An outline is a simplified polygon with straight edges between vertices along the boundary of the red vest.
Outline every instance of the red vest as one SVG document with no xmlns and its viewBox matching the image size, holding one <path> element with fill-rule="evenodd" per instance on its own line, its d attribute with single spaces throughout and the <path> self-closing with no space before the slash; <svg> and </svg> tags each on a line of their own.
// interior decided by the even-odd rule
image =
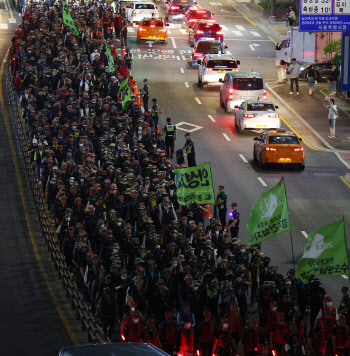
<svg viewBox="0 0 350 356">
<path fill-rule="evenodd" d="M 277 324 L 276 312 L 277 311 L 273 312 L 270 310 L 269 309 L 266 313 L 266 318 L 265 333 L 267 334 L 271 333 L 273 326 Z"/>
<path fill-rule="evenodd" d="M 144 342 L 147 343 L 154 344 L 152 345 L 157 346 L 158 344 L 158 333 L 156 328 L 151 329 L 147 328 L 145 328 L 144 331 Z"/>
<path fill-rule="evenodd" d="M 277 344 L 282 344 L 283 342 L 284 337 L 288 330 L 287 323 L 283 322 L 282 324 L 279 324 L 275 326 L 274 331 L 274 337 L 273 342 Z"/>
<path fill-rule="evenodd" d="M 327 340 L 331 340 L 333 335 L 333 330 L 336 325 L 336 308 L 332 306 L 330 307 L 326 306 L 322 308 L 322 315 L 321 319 L 323 322 L 323 328 L 326 334 L 326 336 Z M 330 315 L 327 318 L 326 315 Z"/>
<path fill-rule="evenodd" d="M 163 343 L 168 344 L 175 344 L 176 340 L 176 327 L 174 323 L 170 321 L 166 321 L 164 325 L 164 329 L 162 336 L 162 340 L 160 340 L 163 345 Z"/>
<path fill-rule="evenodd" d="M 250 328 L 247 328 L 245 334 L 245 349 L 248 351 L 256 351 L 259 349 L 260 345 L 259 335 L 258 332 L 255 331 Z"/>
<path fill-rule="evenodd" d="M 337 325 L 335 331 L 336 329 L 336 347 L 339 348 L 348 348 L 350 345 L 350 337 L 349 326 L 346 325 L 344 326 Z"/>
<path fill-rule="evenodd" d="M 189 329 L 183 328 L 181 329 L 180 334 L 181 341 L 180 346 L 180 351 L 194 352 L 194 344 L 193 346 L 194 341 L 194 328 L 190 327 Z"/>
<path fill-rule="evenodd" d="M 243 332 L 244 328 L 244 326 L 242 318 L 240 314 L 239 313 L 235 314 L 234 314 L 230 312 L 224 316 L 224 318 L 228 318 L 229 322 L 228 331 L 231 333 L 237 333 L 241 334 Z"/>
<path fill-rule="evenodd" d="M 208 323 L 204 321 L 203 321 L 199 324 L 200 332 L 200 343 L 203 344 L 210 344 L 214 343 L 215 339 L 214 332 L 215 332 L 214 323 L 215 322 L 211 321 Z"/>
<path fill-rule="evenodd" d="M 232 334 L 226 331 L 221 330 L 218 338 L 217 343 L 219 347 L 228 350 L 230 350 L 232 345 Z"/>
<path fill-rule="evenodd" d="M 326 334 L 323 328 L 312 328 L 310 332 L 310 335 L 312 347 L 314 352 L 323 354 L 326 350 Z"/>
<path fill-rule="evenodd" d="M 132 322 L 133 323 L 131 323 L 127 321 L 124 328 L 124 332 L 125 338 L 127 342 L 140 342 L 141 338 L 142 334 L 143 336 L 144 329 L 142 324 L 140 321 L 136 324 Z"/>
</svg>

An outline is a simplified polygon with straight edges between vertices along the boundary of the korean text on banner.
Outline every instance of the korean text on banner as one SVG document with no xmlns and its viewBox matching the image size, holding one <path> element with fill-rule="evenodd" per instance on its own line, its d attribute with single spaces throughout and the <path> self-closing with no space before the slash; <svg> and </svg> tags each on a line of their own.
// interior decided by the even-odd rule
<svg viewBox="0 0 350 356">
<path fill-rule="evenodd" d="M 107 58 L 109 70 L 110 73 L 113 73 L 115 70 L 114 61 L 108 42 L 105 40 L 104 39 L 106 49 L 105 52 Z"/>
<path fill-rule="evenodd" d="M 120 90 L 122 109 L 124 110 L 128 105 L 131 101 L 131 90 L 129 82 L 129 76 L 127 76 L 123 81 L 120 86 Z"/>
<path fill-rule="evenodd" d="M 288 206 L 284 180 L 282 177 L 282 180 L 276 185 L 262 194 L 260 196 L 255 202 L 250 212 L 247 227 L 248 232 L 252 239 L 246 243 L 250 246 L 258 243 L 281 232 L 288 231 L 290 230 L 290 224 Z"/>
<path fill-rule="evenodd" d="M 174 170 L 175 176 L 175 183 L 177 190 L 178 202 L 182 205 L 187 205 L 193 201 L 199 204 L 211 203 L 215 203 L 213 185 L 211 172 L 210 163 L 204 163 L 204 164 L 193 167 L 182 169 L 178 169 Z"/>
<path fill-rule="evenodd" d="M 297 273 L 298 277 L 305 283 L 311 275 L 326 276 L 347 275 L 349 271 L 349 265 L 347 253 L 347 247 L 345 231 L 345 224 L 343 219 L 339 221 L 314 231 L 308 235 L 307 242 L 304 249 L 304 255 L 298 260 Z"/>
<path fill-rule="evenodd" d="M 71 16 L 71 14 L 65 0 L 62 0 L 63 19 L 63 23 L 69 26 L 72 32 L 75 36 L 79 36 L 79 32 L 75 25 L 75 24 Z"/>
</svg>

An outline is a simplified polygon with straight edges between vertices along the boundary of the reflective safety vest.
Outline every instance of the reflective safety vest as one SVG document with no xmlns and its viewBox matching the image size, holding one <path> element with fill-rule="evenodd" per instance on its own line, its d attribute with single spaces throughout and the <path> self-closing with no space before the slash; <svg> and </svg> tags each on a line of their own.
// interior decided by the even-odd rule
<svg viewBox="0 0 350 356">
<path fill-rule="evenodd" d="M 173 124 L 167 124 L 166 127 L 166 137 L 173 137 L 174 135 L 175 129 L 175 125 Z"/>
</svg>

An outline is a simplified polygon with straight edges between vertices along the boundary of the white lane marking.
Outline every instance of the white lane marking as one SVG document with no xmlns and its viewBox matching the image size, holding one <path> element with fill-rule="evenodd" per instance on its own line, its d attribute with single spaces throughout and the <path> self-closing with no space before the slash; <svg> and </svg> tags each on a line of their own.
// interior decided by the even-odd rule
<svg viewBox="0 0 350 356">
<path fill-rule="evenodd" d="M 176 28 L 175 24 L 171 23 L 168 24 L 170 25 L 166 27 L 170 28 Z"/>
<path fill-rule="evenodd" d="M 8 61 L 5 59 L 2 61 L 5 63 Z"/>
<path fill-rule="evenodd" d="M 261 177 L 257 177 L 257 178 L 261 184 L 265 187 L 267 186 L 267 185 Z"/>
<path fill-rule="evenodd" d="M 173 33 L 169 30 L 167 31 L 169 35 L 170 34 Z"/>
<path fill-rule="evenodd" d="M 223 25 L 221 25 L 219 26 L 223 29 L 221 30 L 228 31 L 229 30 L 227 26 Z"/>
<path fill-rule="evenodd" d="M 183 54 L 182 56 L 182 60 L 186 60 L 186 58 Z"/>
<path fill-rule="evenodd" d="M 301 231 L 302 235 L 307 239 L 308 235 L 305 231 Z"/>
<path fill-rule="evenodd" d="M 14 18 L 9 18 L 9 23 L 16 23 L 16 19 Z"/>
<path fill-rule="evenodd" d="M 184 83 L 187 89 L 188 87 L 189 89 L 189 85 L 188 82 L 184 82 Z"/>
<path fill-rule="evenodd" d="M 135 30 L 132 28 L 128 28 L 128 32 L 133 33 L 135 33 Z"/>
<path fill-rule="evenodd" d="M 187 30 L 185 29 L 181 29 L 183 28 L 179 29 L 182 34 L 188 34 Z"/>
<path fill-rule="evenodd" d="M 257 37 L 261 37 L 261 36 L 258 32 L 254 31 L 250 31 L 253 36 Z"/>
<path fill-rule="evenodd" d="M 209 2 L 209 4 L 213 6 L 217 6 L 216 2 Z"/>
<path fill-rule="evenodd" d="M 180 56 L 176 56 L 177 60 L 180 60 Z"/>
<path fill-rule="evenodd" d="M 198 100 L 200 99 L 196 97 L 195 100 L 196 100 L 198 104 L 202 104 L 200 100 Z"/>
<path fill-rule="evenodd" d="M 349 279 L 349 277 L 345 275 L 340 275 L 345 279 Z"/>
<path fill-rule="evenodd" d="M 236 28 L 241 31 L 245 31 L 245 28 L 241 25 L 235 25 Z"/>
<path fill-rule="evenodd" d="M 182 68 L 180 68 L 180 72 L 183 74 L 184 73 L 184 69 Z"/>
<path fill-rule="evenodd" d="M 240 158 L 242 159 L 244 163 L 248 163 L 248 161 L 244 156 L 243 154 L 239 154 Z"/>
<path fill-rule="evenodd" d="M 219 2 L 216 3 L 220 6 L 224 6 Z"/>
<path fill-rule="evenodd" d="M 149 44 L 149 48 L 152 48 L 153 41 L 148 41 L 144 42 Z"/>
<path fill-rule="evenodd" d="M 253 51 L 255 51 L 255 49 L 253 45 L 249 45 L 250 49 Z"/>
<path fill-rule="evenodd" d="M 212 115 L 208 115 L 209 119 L 213 122 L 217 122 L 216 121 L 213 117 Z"/>
<path fill-rule="evenodd" d="M 231 140 L 226 133 L 223 133 L 223 135 L 227 141 L 231 141 Z"/>
<path fill-rule="evenodd" d="M 177 48 L 174 37 L 171 37 L 171 38 L 173 45 L 174 48 Z"/>
<path fill-rule="evenodd" d="M 8 29 L 8 24 L 0 24 L 0 29 Z"/>
<path fill-rule="evenodd" d="M 243 36 L 243 35 L 240 31 L 234 30 L 231 31 L 237 36 Z"/>
</svg>

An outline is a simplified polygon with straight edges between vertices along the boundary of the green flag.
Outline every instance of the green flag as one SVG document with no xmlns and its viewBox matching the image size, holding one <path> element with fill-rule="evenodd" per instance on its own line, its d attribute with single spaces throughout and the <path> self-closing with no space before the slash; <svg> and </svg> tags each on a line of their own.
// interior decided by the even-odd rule
<svg viewBox="0 0 350 356">
<path fill-rule="evenodd" d="M 75 36 L 79 36 L 79 32 L 75 25 L 75 24 L 71 16 L 71 14 L 65 0 L 62 0 L 63 19 L 63 23 L 69 26 L 72 32 Z"/>
<path fill-rule="evenodd" d="M 210 163 L 204 163 L 204 164 L 193 167 L 182 169 L 178 169 L 174 170 L 175 176 L 175 183 L 177 190 L 177 197 L 179 204 L 183 205 L 187 205 L 193 201 L 199 204 L 210 203 L 215 203 L 213 185 L 211 173 Z"/>
<path fill-rule="evenodd" d="M 265 192 L 256 200 L 250 212 L 247 227 L 248 232 L 252 239 L 247 244 L 248 246 L 256 244 L 281 232 L 288 231 L 290 230 L 289 214 L 284 180 L 283 177 L 278 184 Z"/>
<path fill-rule="evenodd" d="M 125 110 L 130 102 L 132 101 L 131 96 L 131 90 L 129 82 L 129 76 L 127 76 L 123 81 L 120 86 L 120 92 L 121 98 L 122 110 Z"/>
<path fill-rule="evenodd" d="M 109 71 L 110 73 L 115 71 L 114 61 L 113 58 L 108 42 L 105 40 L 104 39 L 106 49 L 105 53 L 107 58 L 109 69 Z"/>
<path fill-rule="evenodd" d="M 298 277 L 305 283 L 311 275 L 321 275 L 325 276 L 344 275 L 348 275 L 349 271 L 349 265 L 347 253 L 347 248 L 344 219 L 314 231 L 308 235 L 307 242 L 304 249 L 304 255 L 298 260 L 297 273 Z"/>
</svg>

